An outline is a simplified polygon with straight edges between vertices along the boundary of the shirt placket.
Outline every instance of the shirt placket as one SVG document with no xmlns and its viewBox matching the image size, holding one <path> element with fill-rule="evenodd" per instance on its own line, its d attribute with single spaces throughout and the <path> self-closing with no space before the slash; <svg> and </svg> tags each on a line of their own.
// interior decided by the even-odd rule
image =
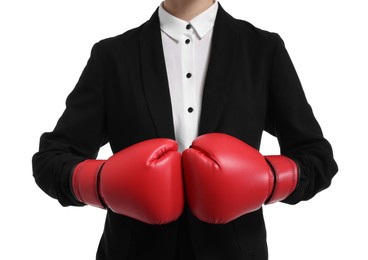
<svg viewBox="0 0 368 260">
<path fill-rule="evenodd" d="M 184 92 L 183 101 L 184 106 L 183 111 L 185 123 L 185 129 L 186 143 L 188 147 L 195 137 L 196 133 L 195 131 L 196 125 L 197 112 L 196 95 L 195 97 L 196 89 L 196 77 L 194 69 L 194 47 L 193 43 L 194 37 L 193 30 L 192 26 L 188 24 L 184 33 L 181 40 L 182 59 L 183 85 Z"/>
</svg>

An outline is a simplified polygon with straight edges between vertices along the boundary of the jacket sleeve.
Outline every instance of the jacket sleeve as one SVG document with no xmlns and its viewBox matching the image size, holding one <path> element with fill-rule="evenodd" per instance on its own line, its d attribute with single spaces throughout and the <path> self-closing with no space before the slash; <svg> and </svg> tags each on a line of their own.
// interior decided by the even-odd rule
<svg viewBox="0 0 368 260">
<path fill-rule="evenodd" d="M 39 150 L 32 158 L 33 174 L 36 182 L 41 189 L 49 195 L 57 200 L 64 206 L 72 205 L 79 206 L 84 205 L 75 199 L 70 184 L 70 179 L 72 170 L 75 165 L 84 160 L 96 158 L 99 148 L 107 142 L 105 135 L 104 96 L 103 86 L 104 82 L 105 58 L 98 43 L 93 46 L 90 57 L 75 87 L 66 100 L 66 108 L 57 123 L 53 131 L 42 134 L 40 139 Z"/>
<path fill-rule="evenodd" d="M 280 145 L 281 154 L 293 159 L 297 164 L 299 169 L 299 182 L 293 193 L 287 198 L 283 202 L 290 204 L 295 204 L 303 200 L 307 200 L 311 198 L 317 193 L 330 186 L 332 179 L 339 169 L 333 157 L 333 152 L 330 144 L 324 137 L 321 129 L 306 98 L 300 82 L 294 67 L 281 38 L 276 33 L 276 45 L 272 64 L 269 89 L 268 113 L 266 123 L 266 131 L 277 137 Z"/>
</svg>

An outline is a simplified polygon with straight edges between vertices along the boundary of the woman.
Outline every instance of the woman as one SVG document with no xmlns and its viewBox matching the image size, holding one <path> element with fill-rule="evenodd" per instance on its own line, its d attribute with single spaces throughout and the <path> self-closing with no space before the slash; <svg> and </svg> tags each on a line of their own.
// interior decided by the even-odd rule
<svg viewBox="0 0 368 260">
<path fill-rule="evenodd" d="M 102 40 L 94 45 L 90 58 L 75 88 L 67 99 L 67 106 L 53 132 L 41 135 L 40 150 L 33 157 L 34 177 L 40 187 L 64 206 L 82 206 L 87 204 L 107 209 L 106 223 L 97 253 L 97 259 L 267 259 L 268 255 L 262 205 L 278 201 L 293 204 L 312 198 L 316 193 L 328 187 L 337 170 L 330 144 L 324 137 L 307 101 L 294 68 L 281 39 L 277 34 L 261 30 L 246 22 L 232 18 L 218 3 L 211 0 L 165 0 L 147 22 L 118 36 Z M 264 129 L 278 138 L 282 155 L 265 157 L 258 153 Z M 109 142 L 114 155 L 107 160 L 95 160 L 99 148 Z"/>
</svg>

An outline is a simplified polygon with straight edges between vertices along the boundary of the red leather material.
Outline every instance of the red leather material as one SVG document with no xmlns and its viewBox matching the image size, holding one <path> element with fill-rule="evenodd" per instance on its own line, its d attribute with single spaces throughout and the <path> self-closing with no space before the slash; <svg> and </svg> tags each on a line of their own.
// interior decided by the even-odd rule
<svg viewBox="0 0 368 260">
<path fill-rule="evenodd" d="M 189 206 L 194 215 L 203 221 L 214 224 L 227 223 L 243 215 L 256 210 L 260 208 L 272 192 L 274 181 L 274 176 L 268 164 L 260 153 L 256 149 L 237 139 L 225 134 L 213 133 L 200 136 L 195 140 L 190 148 L 184 151 L 182 156 L 184 171 L 185 188 Z"/>
<path fill-rule="evenodd" d="M 78 200 L 86 204 L 101 208 L 105 208 L 101 202 L 97 191 L 98 175 L 101 167 L 106 160 L 85 160 L 77 165 L 73 171 L 72 182 L 73 193 Z"/>
<path fill-rule="evenodd" d="M 295 162 L 291 159 L 285 156 L 279 155 L 272 156 L 265 156 L 265 159 L 272 165 L 275 175 L 276 181 L 276 185 L 273 193 L 271 197 L 266 204 L 270 204 L 276 202 L 281 201 L 287 198 L 295 189 L 297 185 L 299 176 L 298 175 L 298 168 Z"/>
<path fill-rule="evenodd" d="M 182 179 L 181 158 L 176 142 L 169 139 L 153 139 L 136 144 L 121 151 L 115 154 L 104 164 L 100 177 L 99 193 L 103 200 L 110 209 L 116 213 L 128 216 L 149 224 L 164 224 L 175 220 L 181 215 L 184 205 L 184 191 Z"/>
</svg>

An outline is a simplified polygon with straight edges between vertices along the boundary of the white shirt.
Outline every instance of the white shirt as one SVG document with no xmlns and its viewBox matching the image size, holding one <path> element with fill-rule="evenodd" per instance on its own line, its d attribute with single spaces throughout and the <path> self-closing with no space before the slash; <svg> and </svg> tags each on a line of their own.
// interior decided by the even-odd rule
<svg viewBox="0 0 368 260">
<path fill-rule="evenodd" d="M 198 130 L 201 111 L 202 95 L 208 66 L 211 43 L 214 24 L 218 8 L 218 4 L 216 1 L 213 5 L 199 15 L 192 19 L 189 23 L 174 16 L 169 13 L 160 4 L 158 16 L 159 16 L 163 48 L 168 79 L 171 100 L 176 142 L 178 143 L 180 152 L 189 147 L 194 139 L 198 136 Z"/>
</svg>

